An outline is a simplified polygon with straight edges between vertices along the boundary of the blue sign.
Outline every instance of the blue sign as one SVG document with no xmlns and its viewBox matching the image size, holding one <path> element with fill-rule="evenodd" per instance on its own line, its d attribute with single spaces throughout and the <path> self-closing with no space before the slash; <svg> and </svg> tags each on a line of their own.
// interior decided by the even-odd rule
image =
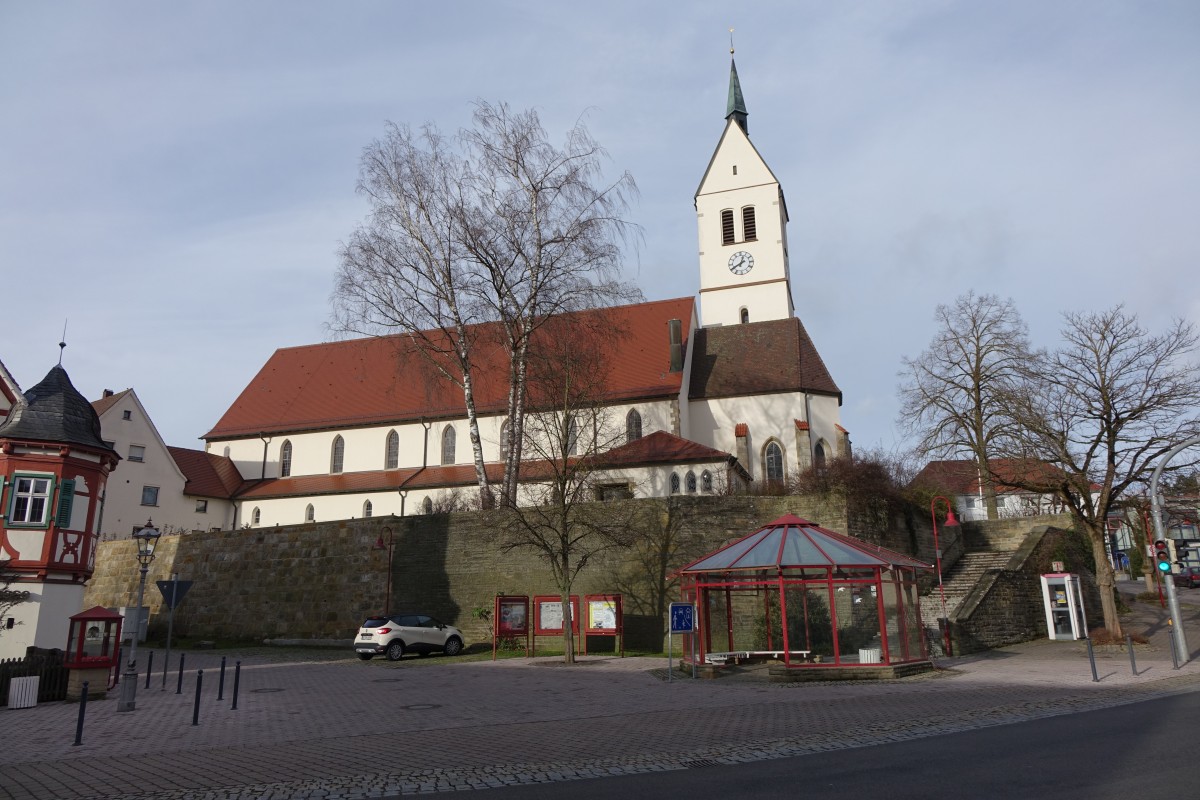
<svg viewBox="0 0 1200 800">
<path fill-rule="evenodd" d="M 695 621 L 695 607 L 689 603 L 677 603 L 670 604 L 670 633 L 690 633 L 696 630 Z"/>
</svg>

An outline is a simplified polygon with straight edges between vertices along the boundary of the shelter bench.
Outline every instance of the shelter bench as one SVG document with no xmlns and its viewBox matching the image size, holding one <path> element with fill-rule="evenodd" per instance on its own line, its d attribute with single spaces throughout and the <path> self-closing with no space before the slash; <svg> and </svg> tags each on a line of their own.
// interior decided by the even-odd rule
<svg viewBox="0 0 1200 800">
<path fill-rule="evenodd" d="M 706 663 L 716 665 L 724 665 L 731 661 L 735 664 L 753 659 L 771 658 L 776 659 L 783 659 L 786 651 L 733 651 L 729 652 L 716 652 L 706 654 L 705 659 Z M 797 656 L 806 661 L 811 654 L 811 650 L 788 650 L 792 656 Z"/>
</svg>

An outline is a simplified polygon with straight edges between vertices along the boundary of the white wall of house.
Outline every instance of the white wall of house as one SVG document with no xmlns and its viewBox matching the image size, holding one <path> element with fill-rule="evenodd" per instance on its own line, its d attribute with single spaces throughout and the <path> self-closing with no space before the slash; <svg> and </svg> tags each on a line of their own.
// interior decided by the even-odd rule
<svg viewBox="0 0 1200 800">
<path fill-rule="evenodd" d="M 29 646 L 62 649 L 66 647 L 70 624 L 69 617 L 79 612 L 82 607 L 84 587 L 79 584 L 15 583 L 13 588 L 31 592 L 28 600 L 13 607 L 8 614 L 14 621 L 13 628 L 4 630 L 0 638 L 0 659 L 23 657 Z M 6 620 L 0 620 L 0 624 L 7 626 Z"/>
<path fill-rule="evenodd" d="M 684 437 L 733 454 L 737 452 L 735 430 L 737 423 L 746 423 L 749 428 L 749 463 L 744 465 L 755 480 L 761 480 L 763 452 L 769 442 L 775 441 L 782 447 L 785 459 L 785 479 L 792 479 L 799 471 L 795 420 L 805 420 L 806 413 L 804 393 L 789 392 L 748 396 L 700 400 L 689 403 L 691 428 Z M 824 441 L 828 458 L 836 456 L 836 443 L 840 435 L 836 429 L 840 416 L 836 398 L 811 394 L 808 399 L 811 442 Z"/>
</svg>

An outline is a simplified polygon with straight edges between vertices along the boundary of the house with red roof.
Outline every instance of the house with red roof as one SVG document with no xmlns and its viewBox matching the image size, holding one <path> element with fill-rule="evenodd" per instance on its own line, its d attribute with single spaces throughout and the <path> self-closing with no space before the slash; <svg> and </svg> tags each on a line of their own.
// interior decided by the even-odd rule
<svg viewBox="0 0 1200 800">
<path fill-rule="evenodd" d="M 808 467 L 850 452 L 849 435 L 840 423 L 841 393 L 794 308 L 786 234 L 788 215 L 782 187 L 749 138 L 747 110 L 735 65 L 731 63 L 725 126 L 694 197 L 699 239 L 700 296 L 573 312 L 562 322 L 584 328 L 597 317 L 620 334 L 603 395 L 608 423 L 621 433 L 618 445 L 594 456 L 597 499 L 713 493 L 790 480 Z M 231 463 L 242 483 L 233 493 L 234 526 L 264 526 L 377 515 L 426 513 L 457 491 L 470 491 L 476 480 L 462 391 L 432 371 L 403 335 L 289 347 L 277 350 L 204 437 L 208 455 Z M 507 400 L 507 356 L 496 337 L 480 336 L 474 356 L 474 386 L 480 434 L 489 480 L 500 481 Z M 522 470 L 522 481 L 537 481 L 540 468 L 533 462 Z"/>
<path fill-rule="evenodd" d="M 1005 518 L 1061 513 L 1068 511 L 1059 499 L 1048 493 L 1038 493 L 1019 488 L 1015 484 L 1021 482 L 1028 483 L 1029 472 L 1039 481 L 1052 482 L 1057 469 L 1045 462 L 1025 459 L 997 459 L 988 461 L 995 491 L 998 517 Z M 930 461 L 914 478 L 912 483 L 948 493 L 957 514 L 962 521 L 987 520 L 984 477 L 973 459 Z"/>
</svg>

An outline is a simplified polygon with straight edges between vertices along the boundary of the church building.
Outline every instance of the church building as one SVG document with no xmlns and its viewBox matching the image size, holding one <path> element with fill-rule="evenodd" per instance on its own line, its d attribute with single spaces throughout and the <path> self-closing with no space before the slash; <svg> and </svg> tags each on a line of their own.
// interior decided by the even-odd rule
<svg viewBox="0 0 1200 800">
<path fill-rule="evenodd" d="M 699 241 L 700 301 L 688 297 L 579 312 L 580 318 L 600 314 L 624 332 L 605 398 L 610 416 L 623 423 L 622 443 L 597 457 L 603 473 L 595 499 L 713 493 L 786 482 L 813 465 L 850 452 L 849 436 L 840 423 L 841 393 L 794 310 L 786 234 L 787 210 L 781 185 L 749 138 L 747 111 L 735 65 L 731 62 L 726 123 L 695 195 Z M 455 491 L 471 492 L 477 481 L 461 389 L 428 373 L 400 335 L 278 349 L 204 438 L 210 455 L 230 458 L 245 482 L 234 494 L 235 526 L 264 526 L 377 515 L 427 513 L 441 507 Z M 498 483 L 503 469 L 507 391 L 506 354 L 500 348 L 477 355 L 476 403 L 487 475 Z"/>
</svg>

